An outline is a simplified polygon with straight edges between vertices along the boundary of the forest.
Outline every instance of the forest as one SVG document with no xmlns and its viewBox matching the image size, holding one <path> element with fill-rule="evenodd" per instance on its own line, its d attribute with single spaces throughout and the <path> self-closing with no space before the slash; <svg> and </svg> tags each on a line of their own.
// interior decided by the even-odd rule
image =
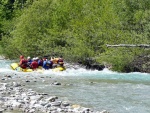
<svg viewBox="0 0 150 113">
<path fill-rule="evenodd" d="M 1 0 L 0 3 L 0 54 L 2 54 L 6 57 L 10 59 L 16 59 L 21 55 L 34 57 L 35 56 L 45 56 L 43 55 L 57 56 L 62 55 L 66 61 L 71 62 L 76 62 L 79 60 L 83 61 L 88 58 L 92 58 L 97 62 L 103 64 L 112 65 L 112 70 L 124 72 L 126 71 L 126 68 L 130 68 L 131 72 L 132 70 L 131 64 L 135 61 L 138 61 L 139 56 L 143 55 L 150 56 L 150 49 L 137 47 L 119 47 L 115 48 L 107 47 L 107 44 L 111 45 L 124 44 L 150 44 L 150 0 L 65 0 L 67 1 L 61 0 Z M 143 64 L 146 68 L 150 65 L 150 61 Z"/>
</svg>

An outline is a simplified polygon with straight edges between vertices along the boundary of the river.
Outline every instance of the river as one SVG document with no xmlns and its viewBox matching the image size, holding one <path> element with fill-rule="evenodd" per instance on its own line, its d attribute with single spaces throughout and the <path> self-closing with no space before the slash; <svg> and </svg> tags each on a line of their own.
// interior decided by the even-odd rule
<svg viewBox="0 0 150 113">
<path fill-rule="evenodd" d="M 81 68 L 76 69 L 70 68 L 69 67 L 66 71 L 60 72 L 54 72 L 50 70 L 45 71 L 42 73 L 37 73 L 33 72 L 27 73 L 18 72 L 11 70 L 10 65 L 11 61 L 5 60 L 0 60 L 0 71 L 1 75 L 9 74 L 13 74 L 16 78 L 17 80 L 17 75 L 19 74 L 23 76 L 24 77 L 20 78 L 20 83 L 25 77 L 27 80 L 30 75 L 30 81 L 32 77 L 33 78 L 40 76 L 42 78 L 40 79 L 34 80 L 34 82 L 28 82 L 28 84 L 24 87 L 30 88 L 38 92 L 46 93 L 60 97 L 65 100 L 72 102 L 72 103 L 91 108 L 95 110 L 101 111 L 104 109 L 110 112 L 111 113 L 150 113 L 150 74 L 146 73 L 141 73 L 137 72 L 131 73 L 120 73 L 111 71 L 107 69 L 105 69 L 102 71 L 92 71 Z M 56 81 L 62 84 L 58 86 L 56 86 L 50 85 L 55 81 Z"/>
</svg>

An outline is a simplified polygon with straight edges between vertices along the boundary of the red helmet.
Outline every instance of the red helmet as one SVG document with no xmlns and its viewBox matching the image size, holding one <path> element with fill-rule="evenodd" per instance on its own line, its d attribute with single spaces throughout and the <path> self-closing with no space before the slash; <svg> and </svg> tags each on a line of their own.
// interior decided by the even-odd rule
<svg viewBox="0 0 150 113">
<path fill-rule="evenodd" d="M 23 59 L 25 57 L 22 55 L 21 54 L 20 59 Z"/>
</svg>

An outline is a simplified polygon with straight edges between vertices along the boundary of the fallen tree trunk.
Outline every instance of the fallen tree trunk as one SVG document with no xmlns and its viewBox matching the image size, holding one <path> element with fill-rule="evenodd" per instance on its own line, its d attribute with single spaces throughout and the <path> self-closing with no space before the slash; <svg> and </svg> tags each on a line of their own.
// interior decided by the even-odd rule
<svg viewBox="0 0 150 113">
<path fill-rule="evenodd" d="M 136 45 L 130 44 L 124 44 L 112 45 L 106 44 L 107 47 L 137 47 L 146 48 L 150 48 L 150 45 L 146 44 L 134 44 Z"/>
</svg>

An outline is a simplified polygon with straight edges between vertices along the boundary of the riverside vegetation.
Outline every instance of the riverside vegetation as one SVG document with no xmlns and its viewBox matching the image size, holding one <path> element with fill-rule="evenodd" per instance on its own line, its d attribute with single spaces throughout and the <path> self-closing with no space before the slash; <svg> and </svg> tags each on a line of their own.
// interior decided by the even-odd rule
<svg viewBox="0 0 150 113">
<path fill-rule="evenodd" d="M 149 56 L 150 52 L 150 49 L 136 47 L 134 48 L 128 48 L 124 47 L 118 48 L 107 48 L 105 44 L 150 44 L 150 17 L 149 19 L 150 11 L 150 0 L 103 0 L 70 0 L 66 1 L 62 0 L 0 0 L 0 40 L 1 46 L 0 53 L 8 58 L 12 59 L 17 58 L 21 54 L 33 57 L 33 56 L 54 55 L 62 55 L 68 61 L 77 62 L 79 58 L 82 62 L 86 62 L 86 58 L 92 58 L 97 62 L 101 64 L 106 64 L 112 66 L 112 70 L 126 72 L 137 71 L 146 72 L 150 72 L 150 60 Z"/>
</svg>

